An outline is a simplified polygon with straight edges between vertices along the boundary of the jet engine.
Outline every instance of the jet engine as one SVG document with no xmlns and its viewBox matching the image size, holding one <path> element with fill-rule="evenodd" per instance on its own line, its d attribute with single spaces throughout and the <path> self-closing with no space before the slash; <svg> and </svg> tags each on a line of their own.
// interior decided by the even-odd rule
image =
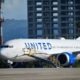
<svg viewBox="0 0 80 80">
<path fill-rule="evenodd" d="M 61 66 L 66 66 L 73 65 L 74 64 L 76 60 L 76 56 L 74 54 L 70 53 L 66 52 L 68 53 L 62 53 L 57 56 L 57 60 L 58 60 Z"/>
</svg>

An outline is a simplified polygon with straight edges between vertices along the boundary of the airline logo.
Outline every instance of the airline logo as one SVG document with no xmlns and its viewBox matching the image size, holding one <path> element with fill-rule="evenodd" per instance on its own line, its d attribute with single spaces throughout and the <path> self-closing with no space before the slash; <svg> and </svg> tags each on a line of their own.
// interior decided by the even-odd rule
<svg viewBox="0 0 80 80">
<path fill-rule="evenodd" d="M 46 50 L 51 50 L 52 48 L 52 44 L 47 42 L 48 43 L 44 42 L 40 42 L 36 43 L 38 42 L 34 43 L 35 42 L 31 43 L 25 43 L 26 48 L 29 49 L 34 49 L 39 50 L 37 49 Z"/>
</svg>

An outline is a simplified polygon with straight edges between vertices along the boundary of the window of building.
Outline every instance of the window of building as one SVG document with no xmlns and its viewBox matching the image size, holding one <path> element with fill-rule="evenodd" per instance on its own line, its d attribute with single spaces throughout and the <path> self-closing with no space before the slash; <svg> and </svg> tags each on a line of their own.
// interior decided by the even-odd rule
<svg viewBox="0 0 80 80">
<path fill-rule="evenodd" d="M 32 11 L 33 10 L 33 6 L 29 6 L 28 9 L 28 10 Z"/>
<path fill-rule="evenodd" d="M 66 10 L 67 8 L 67 6 L 61 6 L 61 10 Z"/>
<path fill-rule="evenodd" d="M 36 2 L 36 6 L 37 4 L 38 6 L 43 4 L 41 3 L 43 2 Z"/>
<path fill-rule="evenodd" d="M 31 35 L 31 37 L 34 33 L 35 32 L 31 29 L 29 29 L 29 35 Z"/>
<path fill-rule="evenodd" d="M 31 5 L 33 4 L 33 1 L 32 0 L 28 0 L 28 4 Z"/>
<path fill-rule="evenodd" d="M 43 11 L 49 11 L 50 9 L 50 7 L 49 6 L 45 6 L 44 8 L 43 6 Z"/>
<path fill-rule="evenodd" d="M 41 24 L 37 24 L 37 28 L 42 28 L 44 26 Z"/>
<path fill-rule="evenodd" d="M 73 16 L 74 15 L 73 12 L 69 12 L 68 14 L 69 16 Z"/>
<path fill-rule="evenodd" d="M 66 27 L 68 25 L 65 23 L 61 23 L 62 28 L 63 27 Z"/>
<path fill-rule="evenodd" d="M 37 17 L 41 17 L 42 15 L 42 13 L 37 13 Z"/>
<path fill-rule="evenodd" d="M 28 25 L 30 26 L 28 27 L 32 29 L 33 25 L 33 23 L 29 23 Z"/>
<path fill-rule="evenodd" d="M 61 11 L 61 15 L 67 15 L 67 11 Z"/>
<path fill-rule="evenodd" d="M 58 2 L 53 2 L 53 5 L 58 5 Z"/>
<path fill-rule="evenodd" d="M 29 17 L 33 16 L 33 14 L 34 13 L 30 12 L 28 14 Z"/>
<path fill-rule="evenodd" d="M 69 29 L 69 33 L 72 34 L 74 33 L 73 29 Z"/>
<path fill-rule="evenodd" d="M 74 27 L 73 23 L 69 23 L 69 28 L 73 28 Z"/>
<path fill-rule="evenodd" d="M 75 7 L 76 10 L 80 10 L 80 5 L 78 5 L 76 6 Z"/>
<path fill-rule="evenodd" d="M 53 28 L 58 28 L 58 24 L 53 24 Z"/>
<path fill-rule="evenodd" d="M 31 18 L 28 18 L 29 23 L 30 22 L 33 22 L 33 18 L 29 17 Z"/>
<path fill-rule="evenodd" d="M 73 18 L 71 18 L 67 19 L 71 22 L 73 21 Z"/>
<path fill-rule="evenodd" d="M 72 5 L 73 3 L 73 1 L 68 1 L 68 4 Z"/>
<path fill-rule="evenodd" d="M 58 22 L 58 18 L 53 18 L 53 22 Z"/>
<path fill-rule="evenodd" d="M 58 16 L 58 13 L 53 13 L 53 16 Z"/>
<path fill-rule="evenodd" d="M 76 5 L 77 4 L 80 4 L 80 0 L 75 0 Z"/>
<path fill-rule="evenodd" d="M 54 35 L 59 35 L 59 31 L 56 29 L 53 30 Z"/>
<path fill-rule="evenodd" d="M 58 10 L 58 7 L 53 7 L 53 10 L 56 11 Z"/>
<path fill-rule="evenodd" d="M 40 29 L 37 30 L 37 35 L 41 36 L 42 34 L 42 30 Z"/>
<path fill-rule="evenodd" d="M 80 16 L 80 11 L 76 11 L 75 14 L 78 16 Z"/>
<path fill-rule="evenodd" d="M 43 26 L 44 26 L 45 29 L 49 29 L 50 27 L 50 23 L 48 22 L 44 22 Z"/>
<path fill-rule="evenodd" d="M 80 20 L 80 16 L 78 17 L 76 17 L 76 21 L 79 21 Z"/>
<path fill-rule="evenodd" d="M 63 4 L 66 4 L 67 2 L 67 0 L 61 0 L 62 5 Z"/>
<path fill-rule="evenodd" d="M 37 11 L 42 11 L 42 8 L 36 8 Z"/>
<path fill-rule="evenodd" d="M 50 13 L 48 12 L 44 12 L 43 15 L 45 17 L 50 17 Z"/>
<path fill-rule="evenodd" d="M 50 4 L 49 3 L 49 0 L 43 0 L 43 4 L 46 5 Z"/>
<path fill-rule="evenodd" d="M 38 21 L 36 22 L 42 22 L 42 18 L 40 18 L 36 20 Z"/>
<path fill-rule="evenodd" d="M 73 10 L 75 8 L 71 7 L 68 7 L 68 10 Z"/>
<path fill-rule="evenodd" d="M 65 35 L 67 33 L 67 29 L 66 28 L 62 28 L 61 31 L 61 33 Z"/>
<path fill-rule="evenodd" d="M 46 23 L 48 23 L 50 20 L 48 18 L 44 18 L 43 21 Z M 46 25 L 47 24 L 45 24 L 45 25 Z"/>
<path fill-rule="evenodd" d="M 67 18 L 65 17 L 61 17 L 61 21 L 67 21 Z"/>
</svg>

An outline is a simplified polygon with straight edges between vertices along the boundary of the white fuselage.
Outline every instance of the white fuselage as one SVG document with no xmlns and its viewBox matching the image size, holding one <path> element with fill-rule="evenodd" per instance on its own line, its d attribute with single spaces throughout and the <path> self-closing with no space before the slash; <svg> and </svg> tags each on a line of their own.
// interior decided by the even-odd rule
<svg viewBox="0 0 80 80">
<path fill-rule="evenodd" d="M 53 54 L 59 54 L 65 52 L 76 52 L 80 51 L 80 41 L 78 40 L 64 40 L 50 39 L 19 39 L 15 40 L 12 40 L 7 42 L 5 45 L 14 46 L 11 48 L 5 48 L 1 49 L 1 55 L 7 58 L 8 59 L 16 61 L 16 60 L 19 61 L 24 61 L 22 60 L 26 61 L 30 60 L 34 60 L 34 58 L 29 56 L 28 55 L 28 54 L 31 55 L 37 56 L 41 58 L 46 58 Z"/>
</svg>

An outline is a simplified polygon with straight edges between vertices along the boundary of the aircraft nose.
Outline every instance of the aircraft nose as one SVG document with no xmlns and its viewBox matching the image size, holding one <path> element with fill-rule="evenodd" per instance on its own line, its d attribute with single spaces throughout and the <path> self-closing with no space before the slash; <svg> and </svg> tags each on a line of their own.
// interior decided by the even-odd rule
<svg viewBox="0 0 80 80">
<path fill-rule="evenodd" d="M 10 51 L 11 48 L 12 50 L 13 46 L 6 45 L 2 45 L 0 51 L 0 56 L 4 58 L 8 58 L 9 56 L 9 54 L 8 54 Z"/>
<path fill-rule="evenodd" d="M 7 58 L 7 54 L 5 49 L 1 49 L 0 52 L 1 57 L 3 58 Z"/>
</svg>

